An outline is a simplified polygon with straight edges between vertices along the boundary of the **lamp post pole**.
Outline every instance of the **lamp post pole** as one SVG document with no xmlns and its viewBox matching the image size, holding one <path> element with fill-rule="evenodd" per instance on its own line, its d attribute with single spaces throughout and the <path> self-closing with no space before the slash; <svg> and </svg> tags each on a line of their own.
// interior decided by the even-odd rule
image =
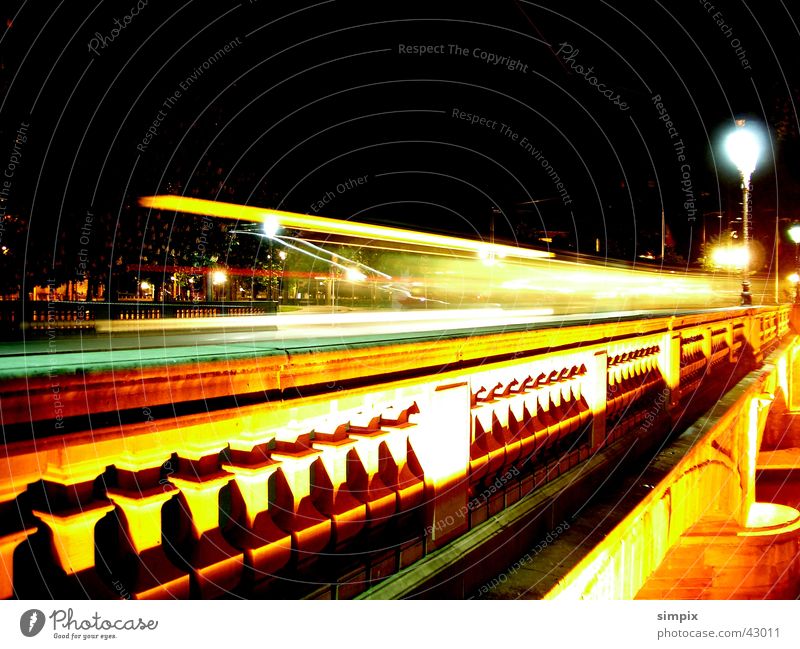
<svg viewBox="0 0 800 649">
<path fill-rule="evenodd" d="M 799 249 L 800 245 L 800 240 L 795 241 L 795 273 L 800 279 L 800 253 Z M 795 287 L 794 304 L 800 304 L 800 280 L 795 283 Z"/>
<path fill-rule="evenodd" d="M 268 282 L 268 301 L 272 301 L 273 297 L 273 254 L 274 250 L 273 241 L 281 226 L 276 215 L 272 214 L 266 214 L 262 225 L 265 236 L 270 240 L 269 254 L 268 263 L 269 261 Z"/>
<path fill-rule="evenodd" d="M 779 244 L 780 240 L 779 227 L 779 219 L 776 211 L 775 228 L 775 237 L 774 256 L 775 262 L 774 285 L 775 303 L 780 305 L 780 299 L 779 286 L 780 282 L 779 261 Z"/>
<path fill-rule="evenodd" d="M 736 126 L 726 139 L 725 146 L 728 156 L 739 171 L 743 200 L 743 225 L 742 230 L 743 236 L 744 256 L 742 272 L 742 282 L 741 305 L 746 306 L 752 305 L 752 295 L 750 291 L 750 225 L 749 221 L 750 211 L 750 185 L 752 173 L 755 171 L 761 149 L 761 143 L 759 135 L 751 129 L 745 126 L 745 120 L 736 120 Z"/>
<path fill-rule="evenodd" d="M 750 247 L 749 208 L 749 192 L 750 176 L 740 172 L 740 177 L 742 185 L 743 197 L 743 228 L 742 226 L 744 251 L 742 286 L 741 303 L 746 306 L 752 304 L 752 295 L 750 291 L 751 285 L 749 275 Z"/>
<path fill-rule="evenodd" d="M 789 236 L 795 245 L 795 269 L 793 277 L 794 279 L 794 304 L 800 304 L 800 224 L 795 224 L 787 230 Z"/>
</svg>

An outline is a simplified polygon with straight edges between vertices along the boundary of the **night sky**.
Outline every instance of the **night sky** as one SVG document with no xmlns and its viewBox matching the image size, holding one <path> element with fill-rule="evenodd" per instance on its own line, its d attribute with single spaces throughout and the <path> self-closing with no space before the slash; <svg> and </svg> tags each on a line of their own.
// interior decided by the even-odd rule
<svg viewBox="0 0 800 649">
<path fill-rule="evenodd" d="M 81 236 L 90 236 L 95 266 L 112 265 L 120 237 L 135 244 L 149 216 L 136 206 L 137 196 L 174 193 L 486 238 L 494 210 L 497 238 L 540 247 L 542 231 L 564 233 L 555 243 L 563 249 L 593 254 L 599 238 L 601 255 L 631 260 L 648 251 L 658 252 L 662 206 L 677 256 L 696 259 L 704 220 L 711 235 L 741 210 L 736 174 L 721 152 L 720 137 L 740 116 L 764 127 L 770 142 L 753 182 L 754 234 L 768 250 L 777 218 L 800 218 L 797 98 L 799 36 L 797 3 L 778 0 L 594 2 L 500 0 L 478 3 L 450 2 L 174 2 L 24 3 L 5 0 L 0 7 L 3 32 L 0 41 L 0 172 L 5 174 L 0 207 L 30 227 L 24 235 L 2 234 L 13 249 L 1 261 L 29 271 L 69 266 Z"/>
</svg>

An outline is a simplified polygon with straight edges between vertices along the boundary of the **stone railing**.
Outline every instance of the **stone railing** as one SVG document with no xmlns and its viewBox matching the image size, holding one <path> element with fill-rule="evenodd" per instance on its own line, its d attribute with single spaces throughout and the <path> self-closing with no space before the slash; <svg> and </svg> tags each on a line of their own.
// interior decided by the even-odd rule
<svg viewBox="0 0 800 649">
<path fill-rule="evenodd" d="M 277 313 L 277 303 L 273 301 L 245 302 L 154 302 L 139 301 L 119 302 L 54 301 L 0 301 L 0 334 L 7 336 L 17 336 L 23 328 L 30 334 L 45 333 L 49 330 L 68 331 L 83 331 L 94 330 L 97 320 L 149 320 L 171 318 L 196 318 Z"/>
<path fill-rule="evenodd" d="M 722 563 L 738 569 L 736 587 L 741 589 L 760 580 L 766 581 L 762 594 L 774 588 L 776 593 L 785 593 L 784 585 L 777 582 L 796 578 L 797 566 L 789 570 L 796 555 L 798 521 L 792 519 L 787 526 L 753 522 L 753 512 L 771 507 L 780 513 L 790 509 L 755 503 L 756 460 L 771 404 L 779 397 L 784 403 L 797 377 L 792 376 L 799 351 L 795 339 L 774 352 L 753 380 L 744 381 L 728 394 L 705 416 L 682 436 L 689 448 L 677 464 L 628 515 L 547 594 L 546 599 L 633 599 L 683 535 L 701 520 L 730 519 L 738 531 L 728 543 Z M 760 331 L 770 336 L 781 327 L 782 316 L 763 318 Z M 764 547 L 748 556 L 748 563 L 742 564 L 739 554 L 754 538 Z M 695 532 L 695 542 L 702 540 L 710 545 L 725 540 L 717 528 L 715 534 L 701 540 Z M 782 563 L 767 574 L 772 549 Z M 783 538 L 794 549 L 781 555 Z M 705 568 L 701 559 L 698 569 Z M 796 581 L 792 586 L 796 595 Z"/>
<path fill-rule="evenodd" d="M 245 596 L 264 593 L 286 594 L 288 582 L 315 582 L 318 586 L 290 592 L 300 596 L 351 597 L 459 536 L 626 434 L 646 435 L 654 419 L 672 417 L 705 371 L 726 372 L 746 357 L 756 360 L 789 330 L 784 307 L 752 309 L 445 340 L 260 359 L 256 368 L 230 362 L 160 372 L 148 367 L 148 382 L 126 379 L 124 396 L 117 395 L 113 372 L 81 375 L 85 399 L 62 417 L 119 409 L 121 424 L 65 433 L 54 425 L 49 434 L 5 444 L 0 469 L 0 596 L 43 597 L 215 597 L 229 591 Z M 196 397 L 195 385 L 204 386 L 212 396 L 266 382 L 283 387 L 277 398 L 236 408 L 168 416 L 151 404 L 166 393 L 173 402 Z M 13 381 L 0 385 L 3 415 L 22 412 L 18 404 L 34 399 Z M 64 403 L 76 404 L 79 387 L 59 377 Z M 53 420 L 52 394 L 44 394 L 52 402 L 30 412 L 41 421 Z M 406 374 L 402 380 L 385 381 L 388 371 Z"/>
</svg>

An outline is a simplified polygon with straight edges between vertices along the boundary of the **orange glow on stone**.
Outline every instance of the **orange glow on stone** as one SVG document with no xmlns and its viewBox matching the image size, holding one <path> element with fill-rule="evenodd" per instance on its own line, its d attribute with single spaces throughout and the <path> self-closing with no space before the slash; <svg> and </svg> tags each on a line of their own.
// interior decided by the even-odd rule
<svg viewBox="0 0 800 649">
<path fill-rule="evenodd" d="M 269 506 L 268 489 L 268 483 L 271 476 L 281 467 L 279 462 L 269 460 L 263 463 L 253 466 L 241 464 L 223 464 L 222 468 L 234 475 L 234 479 L 245 504 L 246 512 L 246 521 L 248 526 L 252 527 L 258 514 L 267 510 Z"/>
<path fill-rule="evenodd" d="M 210 476 L 204 476 L 198 480 L 189 479 L 175 475 L 169 476 L 169 481 L 179 489 L 191 512 L 191 521 L 194 535 L 197 540 L 205 533 L 218 528 L 219 522 L 219 493 L 223 486 L 227 485 L 234 476 L 226 472 L 221 471 Z"/>
<path fill-rule="evenodd" d="M 94 534 L 95 527 L 99 520 L 114 509 L 114 504 L 99 502 L 84 507 L 59 514 L 41 511 L 33 510 L 33 514 L 48 526 L 53 533 L 52 548 L 61 568 L 70 575 L 95 566 L 94 549 L 95 551 Z"/>
<path fill-rule="evenodd" d="M 24 530 L 0 537 L 0 599 L 7 599 L 13 596 L 13 554 L 18 545 L 26 540 L 29 535 L 37 532 L 36 528 L 29 528 Z"/>
<path fill-rule="evenodd" d="M 179 493 L 171 484 L 154 488 L 142 494 L 127 493 L 120 490 L 108 489 L 107 495 L 122 511 L 126 525 L 126 531 L 133 547 L 138 554 L 161 544 L 162 529 L 161 524 L 161 511 L 164 503 Z"/>
<path fill-rule="evenodd" d="M 755 502 L 750 506 L 747 517 L 746 524 L 747 529 L 739 533 L 740 536 L 751 536 L 763 534 L 774 534 L 778 532 L 789 532 L 800 528 L 800 513 L 797 509 L 784 505 L 772 503 Z"/>
</svg>

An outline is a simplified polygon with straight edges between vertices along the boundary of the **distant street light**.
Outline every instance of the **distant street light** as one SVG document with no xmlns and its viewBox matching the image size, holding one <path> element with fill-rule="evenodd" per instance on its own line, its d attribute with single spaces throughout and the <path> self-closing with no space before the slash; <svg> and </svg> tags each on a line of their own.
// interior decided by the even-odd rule
<svg viewBox="0 0 800 649">
<path fill-rule="evenodd" d="M 151 299 L 150 292 L 152 291 L 154 294 L 154 286 L 150 282 L 146 280 L 139 281 L 139 291 L 137 297 L 140 299 Z"/>
<path fill-rule="evenodd" d="M 750 231 L 749 224 L 749 199 L 751 176 L 755 170 L 761 148 L 760 138 L 753 130 L 746 127 L 744 120 L 736 120 L 736 129 L 728 135 L 725 141 L 725 149 L 728 156 L 739 171 L 741 185 L 743 193 L 743 244 L 746 252 L 746 256 L 742 274 L 742 282 L 741 305 L 752 305 L 752 295 L 750 291 L 749 268 Z"/>
<path fill-rule="evenodd" d="M 800 278 L 800 224 L 795 224 L 789 228 L 788 235 L 795 244 L 795 270 L 794 277 Z M 793 282 L 795 286 L 794 304 L 800 304 L 800 282 L 796 278 Z"/>
<path fill-rule="evenodd" d="M 747 267 L 749 259 L 748 250 L 743 246 L 723 245 L 714 248 L 711 252 L 711 256 L 714 266 L 735 269 L 743 269 Z"/>
<path fill-rule="evenodd" d="M 277 217 L 272 214 L 268 214 L 270 215 L 266 215 L 263 224 L 263 229 L 266 236 L 271 239 L 275 236 L 280 228 L 280 224 Z"/>
<path fill-rule="evenodd" d="M 363 272 L 356 268 L 349 267 L 345 272 L 345 276 L 348 281 L 353 282 L 364 281 L 367 277 Z"/>
<path fill-rule="evenodd" d="M 212 286 L 210 291 L 212 300 L 217 299 L 219 294 L 222 293 L 222 299 L 224 302 L 224 294 L 225 290 L 224 286 L 228 279 L 227 274 L 221 270 L 211 272 L 211 282 Z M 223 288 L 216 288 L 221 287 Z"/>
</svg>

